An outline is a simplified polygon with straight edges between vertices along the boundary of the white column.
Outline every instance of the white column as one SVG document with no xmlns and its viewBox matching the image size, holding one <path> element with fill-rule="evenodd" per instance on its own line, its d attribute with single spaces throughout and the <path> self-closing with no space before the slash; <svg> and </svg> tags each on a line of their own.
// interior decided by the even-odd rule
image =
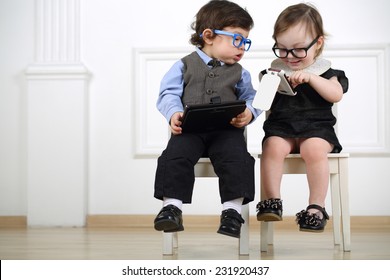
<svg viewBox="0 0 390 280">
<path fill-rule="evenodd" d="M 87 174 L 88 106 L 88 74 L 87 70 L 80 60 L 80 0 L 36 0 L 36 53 L 35 62 L 26 69 L 27 86 L 27 191 L 27 218 L 29 226 L 84 226 L 87 212 Z"/>
</svg>

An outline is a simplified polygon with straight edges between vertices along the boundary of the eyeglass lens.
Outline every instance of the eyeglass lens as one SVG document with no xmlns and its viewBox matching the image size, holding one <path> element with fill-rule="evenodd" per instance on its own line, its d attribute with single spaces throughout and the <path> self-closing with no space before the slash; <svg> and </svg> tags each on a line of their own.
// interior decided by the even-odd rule
<svg viewBox="0 0 390 280">
<path fill-rule="evenodd" d="M 214 30 L 214 33 L 219 35 L 223 35 L 230 36 L 233 38 L 232 45 L 238 48 L 240 48 L 243 44 L 244 46 L 245 51 L 248 51 L 251 45 L 251 40 L 246 38 L 243 36 L 239 34 L 233 33 L 228 32 L 219 30 Z"/>
<path fill-rule="evenodd" d="M 280 58 L 286 58 L 290 52 L 294 57 L 299 58 L 304 58 L 307 56 L 307 52 L 318 40 L 320 36 L 317 36 L 309 45 L 308 47 L 304 48 L 292 48 L 294 49 L 279 48 L 275 47 L 276 45 L 272 48 L 276 56 Z"/>
<path fill-rule="evenodd" d="M 244 48 L 246 51 L 250 49 L 251 43 L 250 39 L 246 39 L 246 38 L 239 34 L 234 34 L 233 39 L 233 45 L 238 48 L 240 48 L 243 44 L 244 46 Z"/>
<path fill-rule="evenodd" d="M 275 48 L 274 51 L 276 56 L 283 58 L 287 57 L 290 52 L 294 57 L 299 58 L 305 58 L 307 55 L 306 49 L 301 48 L 291 49 L 283 49 Z"/>
</svg>

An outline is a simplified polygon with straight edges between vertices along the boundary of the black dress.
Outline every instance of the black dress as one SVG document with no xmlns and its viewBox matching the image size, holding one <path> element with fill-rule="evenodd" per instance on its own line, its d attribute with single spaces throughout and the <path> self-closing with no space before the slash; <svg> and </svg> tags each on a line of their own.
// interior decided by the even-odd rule
<svg viewBox="0 0 390 280">
<path fill-rule="evenodd" d="M 279 136 L 285 138 L 305 138 L 318 137 L 324 139 L 334 145 L 333 153 L 339 153 L 342 149 L 334 130 L 336 119 L 332 112 L 333 103 L 331 103 L 322 98 L 308 83 L 298 85 L 295 89 L 298 93 L 294 96 L 289 96 L 277 93 L 270 108 L 271 113 L 264 123 L 263 127 L 265 134 L 263 141 L 270 136 Z M 343 71 L 330 68 L 320 76 L 326 79 L 336 76 L 342 87 L 344 94 L 348 89 L 348 79 Z"/>
</svg>

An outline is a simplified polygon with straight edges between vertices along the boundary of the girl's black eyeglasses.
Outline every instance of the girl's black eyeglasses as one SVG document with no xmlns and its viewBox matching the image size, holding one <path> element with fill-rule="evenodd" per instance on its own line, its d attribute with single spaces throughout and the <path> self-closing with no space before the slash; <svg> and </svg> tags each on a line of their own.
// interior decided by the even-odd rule
<svg viewBox="0 0 390 280">
<path fill-rule="evenodd" d="M 308 47 L 304 48 L 295 48 L 291 49 L 281 48 L 277 48 L 276 45 L 278 43 L 275 43 L 272 49 L 275 55 L 279 58 L 287 58 L 288 54 L 290 53 L 296 58 L 305 58 L 307 55 L 307 51 L 317 42 L 320 37 L 321 36 L 317 36 L 309 45 Z"/>
</svg>

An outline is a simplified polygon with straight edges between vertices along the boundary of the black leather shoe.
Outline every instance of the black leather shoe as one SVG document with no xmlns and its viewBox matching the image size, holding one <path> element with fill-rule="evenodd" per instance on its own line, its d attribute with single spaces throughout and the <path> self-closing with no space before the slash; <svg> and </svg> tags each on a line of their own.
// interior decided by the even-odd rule
<svg viewBox="0 0 390 280">
<path fill-rule="evenodd" d="M 217 232 L 221 234 L 237 238 L 240 238 L 241 224 L 245 223 L 245 222 L 242 217 L 236 210 L 232 209 L 223 210 L 220 218 L 221 219 L 220 226 Z"/>
<path fill-rule="evenodd" d="M 311 204 L 304 210 L 296 214 L 296 221 L 299 226 L 300 231 L 313 232 L 323 232 L 328 219 L 329 219 L 329 216 L 324 208 L 318 205 L 312 204 Z M 322 213 L 322 217 L 321 217 L 317 214 L 308 212 L 309 209 L 316 209 L 320 211 Z"/>
<path fill-rule="evenodd" d="M 154 227 L 157 231 L 172 232 L 183 231 L 184 229 L 183 225 L 182 224 L 182 212 L 180 209 L 173 205 L 168 205 L 164 207 L 163 207 L 156 217 L 154 221 Z"/>
</svg>

